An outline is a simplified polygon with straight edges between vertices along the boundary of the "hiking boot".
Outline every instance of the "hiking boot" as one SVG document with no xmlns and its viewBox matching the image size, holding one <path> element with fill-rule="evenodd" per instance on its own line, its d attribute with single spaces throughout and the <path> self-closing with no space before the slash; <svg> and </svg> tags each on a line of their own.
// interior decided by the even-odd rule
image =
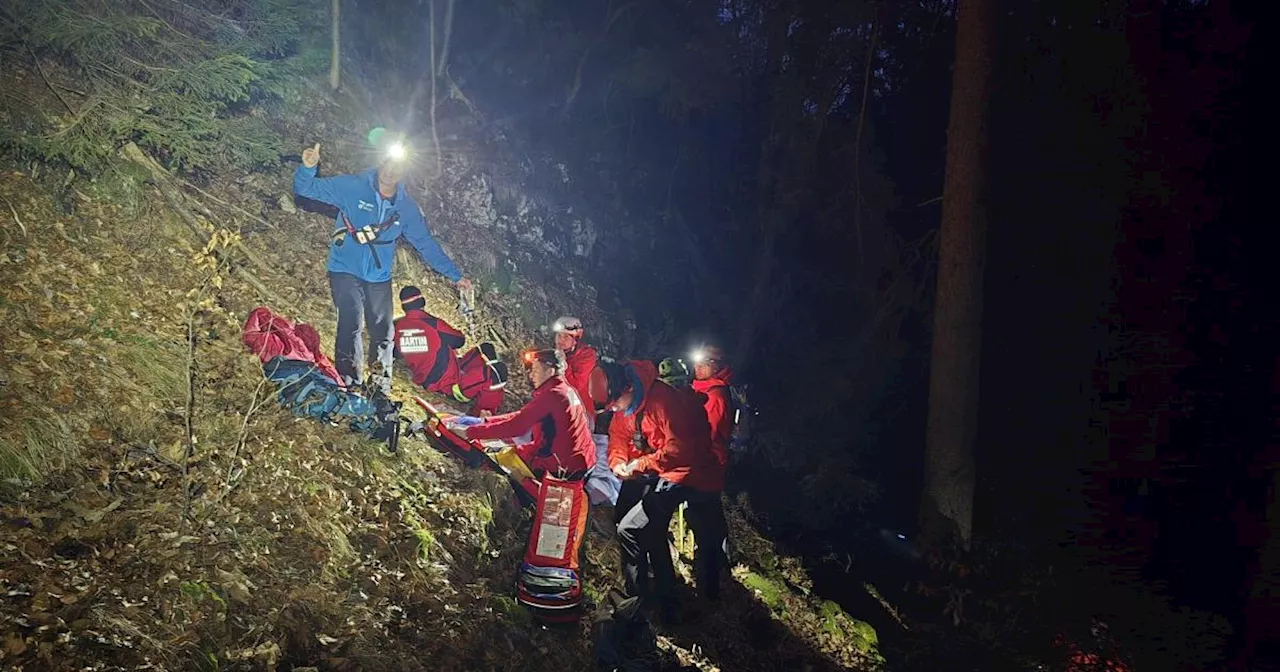
<svg viewBox="0 0 1280 672">
<path fill-rule="evenodd" d="M 374 374 L 370 376 L 365 385 L 366 389 L 370 395 L 381 395 L 385 397 L 389 397 L 391 393 L 392 383 L 390 376 Z"/>
</svg>

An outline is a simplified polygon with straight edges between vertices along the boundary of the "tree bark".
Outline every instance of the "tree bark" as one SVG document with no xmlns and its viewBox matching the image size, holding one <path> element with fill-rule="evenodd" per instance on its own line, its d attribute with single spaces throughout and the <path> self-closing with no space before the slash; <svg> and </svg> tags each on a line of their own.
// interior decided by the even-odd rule
<svg viewBox="0 0 1280 672">
<path fill-rule="evenodd" d="M 923 543 L 939 545 L 955 540 L 967 548 L 972 536 L 975 481 L 974 447 L 977 431 L 983 283 L 987 223 L 988 153 L 988 130 L 997 0 L 962 0 L 958 4 L 956 54 L 947 141 L 939 259 L 932 342 L 924 488 L 921 510 L 921 536 Z"/>
<path fill-rule="evenodd" d="M 331 60 L 329 76 L 329 83 L 332 90 L 336 91 L 340 85 L 340 37 L 339 32 L 340 0 L 332 0 L 331 7 Z"/>
</svg>

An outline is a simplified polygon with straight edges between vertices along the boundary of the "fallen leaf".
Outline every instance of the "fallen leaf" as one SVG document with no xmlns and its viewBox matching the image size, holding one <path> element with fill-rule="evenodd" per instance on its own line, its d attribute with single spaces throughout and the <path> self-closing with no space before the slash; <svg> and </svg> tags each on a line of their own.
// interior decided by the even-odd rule
<svg viewBox="0 0 1280 672">
<path fill-rule="evenodd" d="M 53 398 L 54 402 L 61 406 L 69 406 L 75 403 L 76 397 L 74 388 L 69 385 L 63 385 Z"/>
<path fill-rule="evenodd" d="M 4 649 L 7 654 L 16 656 L 22 654 L 27 650 L 27 646 L 23 638 L 16 633 L 11 632 L 6 636 L 4 644 Z"/>
<path fill-rule="evenodd" d="M 80 515 L 88 522 L 93 523 L 100 521 L 104 516 L 119 507 L 123 503 L 123 498 L 118 498 L 102 509 L 85 512 Z"/>
</svg>

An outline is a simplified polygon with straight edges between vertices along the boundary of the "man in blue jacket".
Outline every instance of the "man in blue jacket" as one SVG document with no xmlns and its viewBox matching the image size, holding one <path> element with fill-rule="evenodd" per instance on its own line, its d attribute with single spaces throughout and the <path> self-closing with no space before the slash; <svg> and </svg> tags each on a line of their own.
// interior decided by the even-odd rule
<svg viewBox="0 0 1280 672">
<path fill-rule="evenodd" d="M 410 197 L 401 181 L 405 172 L 403 152 L 394 145 L 378 167 L 355 174 L 316 178 L 321 148 L 318 143 L 302 152 L 302 164 L 294 174 L 294 190 L 297 195 L 338 207 L 338 228 L 330 242 L 327 269 L 333 301 L 338 313 L 335 358 L 338 371 L 350 384 L 362 381 L 366 361 L 361 327 L 367 327 L 377 365 L 372 373 L 372 383 L 384 393 L 389 393 L 393 360 L 393 298 L 391 274 L 396 242 L 402 235 L 414 246 L 425 263 L 466 291 L 471 284 L 446 254 L 428 229 L 418 204 Z"/>
</svg>

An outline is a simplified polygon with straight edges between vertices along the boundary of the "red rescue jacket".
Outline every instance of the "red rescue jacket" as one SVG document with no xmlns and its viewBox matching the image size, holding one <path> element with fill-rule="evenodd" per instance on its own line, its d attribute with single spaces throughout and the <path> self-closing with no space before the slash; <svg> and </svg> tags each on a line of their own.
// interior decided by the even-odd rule
<svg viewBox="0 0 1280 672">
<path fill-rule="evenodd" d="M 734 423 L 732 397 L 729 387 L 732 380 L 732 369 L 726 366 L 706 380 L 695 380 L 691 383 L 693 389 L 706 395 L 707 399 L 704 406 L 711 429 L 712 449 L 722 468 L 727 466 L 730 445 Z"/>
<path fill-rule="evenodd" d="M 596 455 L 586 408 L 576 393 L 561 376 L 552 376 L 536 389 L 530 402 L 518 411 L 489 418 L 468 430 L 468 437 L 476 439 L 501 439 L 519 436 L 532 429 L 532 442 L 517 449 L 518 454 L 532 470 L 580 478 L 595 465 Z"/>
<path fill-rule="evenodd" d="M 565 353 L 567 368 L 564 376 L 569 385 L 576 390 L 581 400 L 588 405 L 588 413 L 593 426 L 596 409 L 589 392 L 589 382 L 592 371 L 596 368 L 597 360 L 597 352 L 592 346 L 579 342 L 573 350 Z"/>
<path fill-rule="evenodd" d="M 460 371 L 455 351 L 464 345 L 465 336 L 445 321 L 421 310 L 411 310 L 395 321 L 395 350 L 397 355 L 404 360 L 411 372 L 413 381 L 431 391 L 443 394 L 451 394 L 451 389 L 459 381 Z"/>
<path fill-rule="evenodd" d="M 342 379 L 331 361 L 323 353 L 319 344 L 319 335 L 311 325 L 303 323 L 295 325 L 287 319 L 274 313 L 267 307 L 257 307 L 250 313 L 242 330 L 242 342 L 265 364 L 277 356 L 313 363 L 319 371 L 340 384 Z"/>
<path fill-rule="evenodd" d="M 637 459 L 637 470 L 655 472 L 665 480 L 706 492 L 718 492 L 724 488 L 724 473 L 711 447 L 711 429 L 703 405 L 705 396 L 690 389 L 676 389 L 658 380 L 656 367 L 649 361 L 633 361 L 626 364 L 637 373 L 644 388 L 644 396 L 638 409 L 631 415 L 615 413 L 610 423 L 608 452 L 610 469 Z M 636 446 L 636 420 L 640 416 L 644 446 Z"/>
</svg>

